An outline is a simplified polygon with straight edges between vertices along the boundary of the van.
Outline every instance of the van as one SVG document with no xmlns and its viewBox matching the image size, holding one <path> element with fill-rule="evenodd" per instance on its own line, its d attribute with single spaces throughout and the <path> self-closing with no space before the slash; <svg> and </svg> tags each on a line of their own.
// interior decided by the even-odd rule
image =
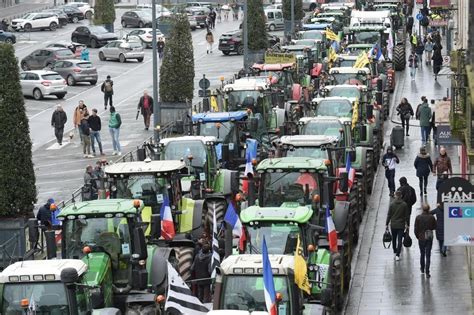
<svg viewBox="0 0 474 315">
<path fill-rule="evenodd" d="M 274 31 L 278 29 L 283 29 L 284 27 L 284 21 L 283 17 L 282 10 L 276 9 L 266 9 L 264 11 L 266 19 L 266 26 L 269 31 Z"/>
</svg>

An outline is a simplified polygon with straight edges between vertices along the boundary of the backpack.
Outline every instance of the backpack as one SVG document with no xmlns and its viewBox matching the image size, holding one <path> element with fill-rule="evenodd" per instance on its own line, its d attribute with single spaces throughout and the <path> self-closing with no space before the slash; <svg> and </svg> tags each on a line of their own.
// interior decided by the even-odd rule
<svg viewBox="0 0 474 315">
<path fill-rule="evenodd" d="M 109 93 L 113 91 L 112 85 L 111 81 L 105 81 L 104 87 L 104 91 L 106 92 L 110 92 Z"/>
</svg>

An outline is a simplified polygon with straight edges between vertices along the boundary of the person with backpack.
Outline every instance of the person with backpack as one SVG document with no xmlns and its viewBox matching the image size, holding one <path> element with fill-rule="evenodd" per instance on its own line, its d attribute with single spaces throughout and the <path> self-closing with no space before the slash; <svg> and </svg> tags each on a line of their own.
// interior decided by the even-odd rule
<svg viewBox="0 0 474 315">
<path fill-rule="evenodd" d="M 429 278 L 431 277 L 430 272 L 430 262 L 431 252 L 433 240 L 433 230 L 435 230 L 437 226 L 436 220 L 430 212 L 430 207 L 427 203 L 422 206 L 422 214 L 418 215 L 415 220 L 415 229 L 414 233 L 418 240 L 420 252 L 420 269 L 422 274 L 426 273 L 426 277 Z"/>
<path fill-rule="evenodd" d="M 63 136 L 64 132 L 64 125 L 66 124 L 67 120 L 67 116 L 63 109 L 63 108 L 59 103 L 56 107 L 56 109 L 53 113 L 51 120 L 51 124 L 54 129 L 55 133 L 55 136 L 59 145 L 62 145 Z"/>
<path fill-rule="evenodd" d="M 149 130 L 150 120 L 151 115 L 153 112 L 153 97 L 149 96 L 147 91 L 145 90 L 143 95 L 140 99 L 138 105 L 138 110 L 144 118 L 145 130 Z M 137 119 L 138 117 L 138 112 L 137 114 Z"/>
<path fill-rule="evenodd" d="M 430 156 L 426 151 L 426 147 L 422 147 L 414 162 L 414 166 L 416 170 L 416 175 L 419 179 L 420 195 L 427 195 L 427 190 L 428 178 L 430 173 L 433 169 L 433 165 Z"/>
<path fill-rule="evenodd" d="M 400 186 L 397 191 L 401 192 L 401 197 L 404 202 L 408 205 L 408 225 L 410 225 L 410 217 L 412 212 L 412 208 L 413 206 L 416 202 L 417 201 L 416 192 L 414 188 L 408 184 L 406 177 L 401 177 L 399 180 Z"/>
<path fill-rule="evenodd" d="M 409 228 L 409 214 L 408 205 L 401 199 L 402 195 L 400 191 L 395 191 L 395 199 L 390 203 L 389 210 L 387 215 L 386 224 L 386 230 L 388 230 L 390 223 L 392 238 L 392 244 L 394 255 L 394 259 L 399 262 L 401 251 L 403 238 L 405 230 Z"/>
<path fill-rule="evenodd" d="M 411 105 L 408 101 L 406 97 L 402 98 L 401 103 L 397 106 L 396 111 L 397 111 L 397 115 L 400 115 L 400 119 L 402 123 L 402 127 L 405 131 L 405 126 L 406 128 L 406 136 L 409 136 L 409 123 L 410 119 L 414 114 L 413 109 Z"/>
<path fill-rule="evenodd" d="M 422 41 L 423 40 L 418 39 L 417 42 L 417 44 L 415 48 L 415 53 L 416 53 L 419 65 L 422 66 L 422 59 L 424 52 L 424 45 Z"/>
<path fill-rule="evenodd" d="M 408 62 L 409 60 L 410 75 L 413 81 L 414 79 L 415 81 L 416 71 L 418 67 L 418 57 L 414 50 L 412 50 L 412 52 L 409 57 Z"/>
<path fill-rule="evenodd" d="M 90 152 L 91 152 L 91 148 L 90 127 L 88 119 L 89 119 L 89 115 L 90 114 L 86 113 L 81 121 L 80 127 L 80 129 L 81 127 L 84 158 L 88 158 L 93 157 Z"/>
<path fill-rule="evenodd" d="M 120 128 L 122 123 L 120 115 L 116 112 L 115 107 L 111 106 L 110 108 L 109 129 L 110 134 L 112 139 L 113 149 L 113 155 L 121 155 L 121 148 L 119 138 L 120 132 Z"/>
<path fill-rule="evenodd" d="M 444 244 L 444 209 L 442 204 L 438 203 L 436 208 L 430 212 L 431 214 L 436 216 L 436 223 L 437 221 L 436 230 L 436 237 L 438 241 L 440 253 L 443 257 L 447 256 L 446 252 L 447 248 Z"/>
<path fill-rule="evenodd" d="M 107 110 L 107 105 L 109 104 L 111 108 L 113 106 L 113 102 L 112 97 L 114 93 L 113 88 L 113 82 L 110 75 L 109 76 L 108 74 L 106 79 L 103 83 L 101 87 L 101 91 L 104 93 L 104 109 Z"/>
</svg>

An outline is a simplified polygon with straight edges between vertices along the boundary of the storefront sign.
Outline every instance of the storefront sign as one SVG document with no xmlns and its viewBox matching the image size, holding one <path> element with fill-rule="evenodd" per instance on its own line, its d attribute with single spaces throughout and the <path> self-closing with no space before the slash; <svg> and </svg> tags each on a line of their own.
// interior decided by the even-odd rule
<svg viewBox="0 0 474 315">
<path fill-rule="evenodd" d="M 446 26 L 448 25 L 448 21 L 444 19 L 434 19 L 429 21 L 429 26 L 434 27 L 441 27 Z"/>
<path fill-rule="evenodd" d="M 295 63 L 296 59 L 295 54 L 289 53 L 282 53 L 266 52 L 265 55 L 265 63 L 268 64 L 276 64 Z"/>
<path fill-rule="evenodd" d="M 462 144 L 460 140 L 453 136 L 450 125 L 446 124 L 436 125 L 437 129 L 436 130 L 437 141 L 437 145 L 460 145 Z"/>
<path fill-rule="evenodd" d="M 449 8 L 451 6 L 450 1 L 451 0 L 430 0 L 429 4 L 430 8 Z"/>
</svg>

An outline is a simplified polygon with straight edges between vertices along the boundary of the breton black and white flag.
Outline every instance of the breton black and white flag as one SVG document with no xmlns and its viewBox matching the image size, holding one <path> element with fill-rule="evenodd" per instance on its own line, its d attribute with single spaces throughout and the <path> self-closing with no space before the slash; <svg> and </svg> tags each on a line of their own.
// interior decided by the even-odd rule
<svg viewBox="0 0 474 315">
<path fill-rule="evenodd" d="M 165 310 L 169 310 L 173 309 L 179 312 L 184 315 L 204 315 L 208 313 L 209 309 L 203 305 L 197 297 L 193 296 L 191 291 L 189 288 L 170 263 L 168 261 L 168 292 L 166 301 L 165 306 Z"/>
<path fill-rule="evenodd" d="M 216 268 L 220 266 L 219 243 L 218 245 L 218 231 L 215 208 L 214 210 L 213 219 L 213 231 L 212 246 L 212 250 L 211 271 L 211 278 L 215 278 L 216 276 Z"/>
</svg>

